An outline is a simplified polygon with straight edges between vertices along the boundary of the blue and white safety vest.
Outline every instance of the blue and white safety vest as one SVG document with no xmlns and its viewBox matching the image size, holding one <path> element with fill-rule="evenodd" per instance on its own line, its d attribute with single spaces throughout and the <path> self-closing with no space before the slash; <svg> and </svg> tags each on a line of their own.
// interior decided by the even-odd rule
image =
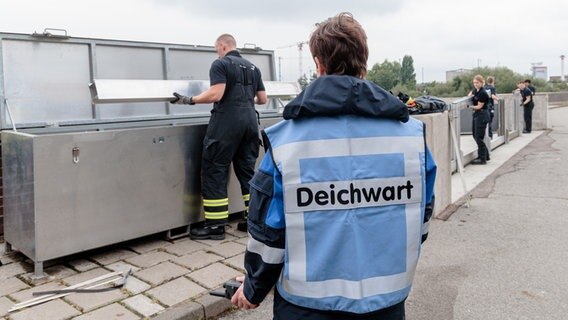
<svg viewBox="0 0 568 320">
<path fill-rule="evenodd" d="M 282 122 L 265 130 L 274 162 L 282 176 L 286 248 L 284 252 L 284 267 L 277 285 L 282 297 L 293 304 L 319 310 L 333 310 L 357 313 L 366 313 L 392 306 L 408 297 L 419 256 L 424 218 L 425 194 L 425 142 L 422 122 L 411 118 L 406 124 L 395 120 L 371 118 L 355 115 L 333 117 L 305 118 Z"/>
</svg>

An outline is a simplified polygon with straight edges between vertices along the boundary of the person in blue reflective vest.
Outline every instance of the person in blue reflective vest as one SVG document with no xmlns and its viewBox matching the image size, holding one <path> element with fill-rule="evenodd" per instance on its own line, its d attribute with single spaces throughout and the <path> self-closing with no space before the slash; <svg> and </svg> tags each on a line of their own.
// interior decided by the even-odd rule
<svg viewBox="0 0 568 320">
<path fill-rule="evenodd" d="M 342 13 L 318 24 L 310 39 L 310 49 L 316 65 L 318 78 L 285 107 L 283 113 L 284 120 L 264 130 L 263 135 L 267 152 L 251 181 L 248 225 L 249 239 L 245 256 L 246 276 L 238 278 L 243 282 L 232 298 L 232 303 L 243 309 L 256 308 L 274 286 L 274 319 L 405 319 L 404 303 L 410 291 L 422 244 L 426 238 L 434 201 L 433 193 L 436 165 L 426 145 L 424 123 L 409 117 L 408 108 L 396 97 L 364 78 L 367 68 L 368 50 L 366 33 L 350 13 Z"/>
</svg>

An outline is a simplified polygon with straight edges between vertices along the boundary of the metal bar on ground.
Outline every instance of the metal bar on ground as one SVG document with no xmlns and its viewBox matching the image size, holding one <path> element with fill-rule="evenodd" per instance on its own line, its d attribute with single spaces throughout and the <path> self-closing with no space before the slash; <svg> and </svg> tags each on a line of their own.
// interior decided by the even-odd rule
<svg viewBox="0 0 568 320">
<path fill-rule="evenodd" d="M 85 289 L 90 289 L 126 278 L 128 274 L 132 271 L 130 269 L 124 272 L 119 271 L 107 274 L 93 279 L 70 286 L 65 289 L 66 290 L 82 288 L 83 286 L 90 285 Z M 29 300 L 18 303 L 8 310 L 8 312 L 11 312 L 19 310 L 23 308 L 35 305 L 52 300 L 71 294 L 73 292 L 65 292 L 67 293 L 55 294 L 48 294 L 47 296 L 39 297 L 34 298 Z M 102 280 L 110 279 L 110 280 L 105 281 Z M 96 282 L 103 281 L 100 283 Z M 120 276 L 117 278 L 115 277 Z"/>
</svg>

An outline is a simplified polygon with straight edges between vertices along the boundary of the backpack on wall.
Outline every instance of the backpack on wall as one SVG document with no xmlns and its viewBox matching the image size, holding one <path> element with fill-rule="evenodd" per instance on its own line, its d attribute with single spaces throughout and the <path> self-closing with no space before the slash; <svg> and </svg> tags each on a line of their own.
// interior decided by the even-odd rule
<svg viewBox="0 0 568 320">
<path fill-rule="evenodd" d="M 448 109 L 448 105 L 442 100 L 438 98 L 433 96 L 425 95 L 426 96 L 421 96 L 414 99 L 416 106 L 412 108 L 408 108 L 411 114 L 420 114 L 433 113 L 442 112 Z"/>
</svg>

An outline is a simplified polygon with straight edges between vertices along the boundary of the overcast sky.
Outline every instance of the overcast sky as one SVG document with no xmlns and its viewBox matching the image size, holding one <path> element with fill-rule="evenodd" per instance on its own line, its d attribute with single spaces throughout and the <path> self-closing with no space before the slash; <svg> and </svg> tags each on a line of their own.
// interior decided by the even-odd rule
<svg viewBox="0 0 568 320">
<path fill-rule="evenodd" d="M 568 0 L 517 1 L 483 0 L 473 1 L 443 0 L 361 0 L 355 1 L 335 0 L 317 1 L 281 0 L 277 1 L 261 0 L 224 1 L 218 0 L 197 1 L 191 0 L 100 0 L 94 1 L 60 0 L 45 1 L 33 0 L 0 0 L 0 32 L 30 33 L 43 31 L 45 27 L 66 29 L 70 36 L 185 44 L 211 45 L 220 33 L 231 33 L 236 37 L 240 48 L 245 43 L 252 43 L 264 49 L 275 50 L 276 57 L 281 57 L 282 81 L 297 80 L 299 72 L 299 51 L 294 44 L 308 40 L 314 24 L 343 11 L 351 12 L 366 30 L 370 49 L 369 68 L 376 62 L 399 60 L 405 55 L 413 56 L 417 81 L 444 81 L 446 70 L 484 66 L 505 66 L 523 74 L 530 74 L 531 63 L 541 62 L 548 67 L 549 76 L 561 75 L 560 54 L 568 55 Z M 307 45 L 303 52 L 302 66 L 305 73 L 315 69 Z"/>
</svg>

